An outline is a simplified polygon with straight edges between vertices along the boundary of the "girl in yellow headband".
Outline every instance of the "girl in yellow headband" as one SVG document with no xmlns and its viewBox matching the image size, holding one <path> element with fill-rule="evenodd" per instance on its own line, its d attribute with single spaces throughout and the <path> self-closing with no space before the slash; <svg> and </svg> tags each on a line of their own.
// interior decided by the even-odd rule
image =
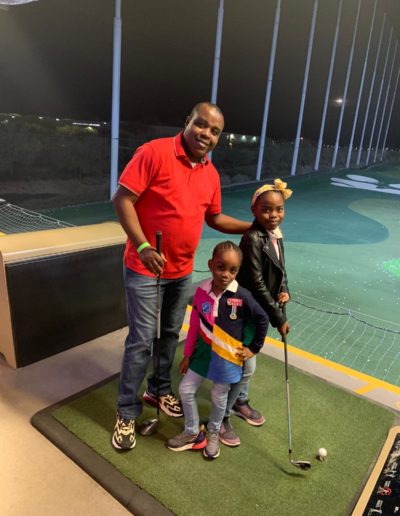
<svg viewBox="0 0 400 516">
<path fill-rule="evenodd" d="M 276 327 L 283 337 L 290 331 L 284 308 L 285 304 L 289 301 L 289 293 L 285 268 L 283 238 L 279 227 L 285 216 L 284 202 L 292 195 L 292 190 L 288 189 L 287 184 L 276 178 L 273 184 L 266 184 L 255 191 L 251 203 L 251 208 L 255 218 L 251 227 L 242 237 L 240 244 L 243 254 L 243 262 L 237 277 L 239 284 L 249 290 L 267 314 L 273 327 Z M 255 370 L 256 364 L 254 355 L 251 359 L 246 360 L 241 380 L 240 393 L 236 400 L 238 389 L 231 389 L 232 396 L 228 397 L 227 411 L 220 433 L 220 440 L 230 446 L 237 446 L 240 441 L 229 422 L 229 415 L 232 409 L 234 414 L 241 417 L 254 426 L 261 426 L 265 421 L 264 416 L 249 405 L 248 396 L 248 383 Z M 227 428 L 226 435 L 221 434 Z"/>
</svg>

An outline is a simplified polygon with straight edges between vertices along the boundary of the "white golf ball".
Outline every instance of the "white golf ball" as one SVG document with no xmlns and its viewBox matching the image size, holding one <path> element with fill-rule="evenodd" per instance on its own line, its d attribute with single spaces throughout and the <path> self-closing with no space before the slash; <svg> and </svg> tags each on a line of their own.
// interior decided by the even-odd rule
<svg viewBox="0 0 400 516">
<path fill-rule="evenodd" d="M 318 452 L 318 456 L 323 459 L 324 458 L 327 456 L 327 450 L 324 448 L 319 448 Z"/>
</svg>

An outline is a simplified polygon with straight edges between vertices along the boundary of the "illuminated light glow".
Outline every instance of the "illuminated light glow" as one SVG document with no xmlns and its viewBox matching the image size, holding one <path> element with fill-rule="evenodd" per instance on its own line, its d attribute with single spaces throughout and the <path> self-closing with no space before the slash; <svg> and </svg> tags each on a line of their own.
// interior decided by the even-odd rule
<svg viewBox="0 0 400 516">
<path fill-rule="evenodd" d="M 247 139 L 245 135 L 242 135 L 241 137 L 241 141 L 247 141 Z"/>
<path fill-rule="evenodd" d="M 100 123 L 82 122 L 73 122 L 72 125 L 75 125 L 89 127 L 101 127 L 101 125 Z M 105 122 L 104 124 L 106 124 Z"/>
<path fill-rule="evenodd" d="M 384 262 L 383 261 L 383 265 L 384 269 L 394 277 L 400 278 L 400 259 L 394 259 Z"/>
<path fill-rule="evenodd" d="M 343 102 L 343 98 L 336 98 L 334 101 L 336 104 L 341 105 Z"/>
<path fill-rule="evenodd" d="M 252 139 L 253 142 L 256 142 L 257 141 L 257 137 L 255 136 L 253 136 Z"/>
</svg>

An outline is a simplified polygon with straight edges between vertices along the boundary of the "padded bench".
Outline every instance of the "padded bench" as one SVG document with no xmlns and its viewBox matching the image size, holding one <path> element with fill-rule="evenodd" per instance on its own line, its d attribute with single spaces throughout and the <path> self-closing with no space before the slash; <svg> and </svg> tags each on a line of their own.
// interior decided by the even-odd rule
<svg viewBox="0 0 400 516">
<path fill-rule="evenodd" d="M 122 273 L 122 260 L 126 237 L 120 225 L 113 222 L 92 225 L 15 234 L 0 237 L 0 350 L 9 365 L 14 368 L 25 366 L 123 327 L 127 324 L 125 297 Z"/>
</svg>

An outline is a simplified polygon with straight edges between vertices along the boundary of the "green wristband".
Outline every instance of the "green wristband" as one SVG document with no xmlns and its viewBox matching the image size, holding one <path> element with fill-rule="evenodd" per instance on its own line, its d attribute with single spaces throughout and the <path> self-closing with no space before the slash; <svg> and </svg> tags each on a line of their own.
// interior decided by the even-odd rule
<svg viewBox="0 0 400 516">
<path fill-rule="evenodd" d="M 138 254 L 140 254 L 142 250 L 148 247 L 151 247 L 151 244 L 149 242 L 145 242 L 141 244 L 137 249 Z"/>
</svg>

